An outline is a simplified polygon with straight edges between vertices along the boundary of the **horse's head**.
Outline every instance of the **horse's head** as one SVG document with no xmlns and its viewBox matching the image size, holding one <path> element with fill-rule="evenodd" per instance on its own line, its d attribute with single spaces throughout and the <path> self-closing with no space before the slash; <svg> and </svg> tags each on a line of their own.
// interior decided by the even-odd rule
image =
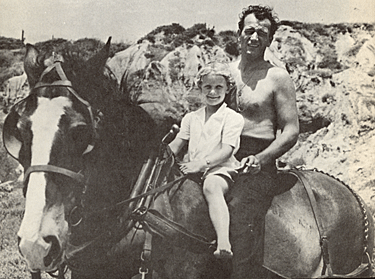
<svg viewBox="0 0 375 279">
<path fill-rule="evenodd" d="M 68 219 L 69 213 L 78 202 L 84 186 L 83 177 L 80 173 L 84 166 L 83 162 L 84 154 L 90 151 L 95 136 L 94 119 L 88 99 L 91 103 L 96 101 L 91 98 L 96 92 L 86 92 L 91 90 L 90 84 L 96 83 L 96 79 L 103 70 L 108 57 L 109 45 L 109 40 L 107 45 L 93 57 L 75 69 L 64 62 L 64 57 L 56 54 L 49 56 L 43 55 L 34 47 L 28 44 L 24 64 L 31 90 L 29 96 L 14 105 L 4 123 L 3 137 L 5 146 L 9 153 L 23 165 L 25 172 L 24 192 L 26 199 L 25 213 L 18 233 L 20 251 L 27 261 L 31 271 L 52 271 L 62 262 L 69 232 Z"/>
</svg>

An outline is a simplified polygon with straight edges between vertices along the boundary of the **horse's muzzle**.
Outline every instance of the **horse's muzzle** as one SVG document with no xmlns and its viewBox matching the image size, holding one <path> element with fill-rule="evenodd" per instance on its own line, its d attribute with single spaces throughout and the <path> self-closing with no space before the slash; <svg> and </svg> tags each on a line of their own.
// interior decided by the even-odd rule
<svg viewBox="0 0 375 279">
<path fill-rule="evenodd" d="M 60 263 L 61 259 L 62 249 L 59 241 L 57 237 L 51 235 L 44 237 L 39 237 L 34 241 L 26 239 L 19 239 L 19 249 L 21 253 L 27 262 L 28 266 L 31 271 L 39 271 L 37 270 L 46 271 L 51 271 L 55 270 L 57 265 Z"/>
</svg>

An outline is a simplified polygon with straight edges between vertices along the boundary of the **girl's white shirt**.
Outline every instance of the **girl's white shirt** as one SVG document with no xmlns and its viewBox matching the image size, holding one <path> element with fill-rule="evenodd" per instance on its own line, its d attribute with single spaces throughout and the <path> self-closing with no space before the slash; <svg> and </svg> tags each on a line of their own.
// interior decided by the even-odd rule
<svg viewBox="0 0 375 279">
<path fill-rule="evenodd" d="M 237 151 L 240 145 L 240 137 L 244 124 L 243 116 L 228 107 L 224 102 L 217 111 L 205 122 L 205 106 L 196 111 L 186 114 L 182 120 L 180 132 L 178 133 L 177 137 L 188 141 L 188 161 L 202 160 L 210 154 L 220 149 L 221 143 L 227 144 L 233 147 L 234 151 L 231 157 L 226 161 L 215 168 L 221 167 L 234 169 L 239 166 L 239 162 L 235 159 L 234 155 Z"/>
</svg>

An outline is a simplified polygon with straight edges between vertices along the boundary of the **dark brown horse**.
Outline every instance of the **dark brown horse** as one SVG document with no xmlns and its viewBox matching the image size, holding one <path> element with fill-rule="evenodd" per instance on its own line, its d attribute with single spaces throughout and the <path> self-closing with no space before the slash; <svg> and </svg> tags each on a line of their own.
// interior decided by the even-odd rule
<svg viewBox="0 0 375 279">
<path fill-rule="evenodd" d="M 142 109 L 127 102 L 118 92 L 116 83 L 105 69 L 109 48 L 109 41 L 99 53 L 84 63 L 72 51 L 62 51 L 61 55 L 48 53 L 39 53 L 36 48 L 28 44 L 25 62 L 25 68 L 31 89 L 30 95 L 12 108 L 4 124 L 4 143 L 9 153 L 20 161 L 25 169 L 25 191 L 26 203 L 25 214 L 18 234 L 20 250 L 34 275 L 43 271 L 52 272 L 67 263 L 72 270 L 72 278 L 130 278 L 137 274 L 142 263 L 140 257 L 146 234 L 130 218 L 129 203 L 120 203 L 129 197 L 142 167 L 158 145 L 153 132 L 154 122 Z M 280 176 L 280 195 L 275 197 L 266 217 L 266 233 L 264 267 L 284 277 L 312 277 L 320 275 L 324 268 L 322 252 L 329 254 L 330 266 L 334 274 L 345 274 L 357 269 L 368 253 L 370 261 L 373 247 L 373 220 L 363 201 L 346 186 L 337 180 L 318 172 L 305 172 L 303 177 L 307 178 L 317 204 L 318 220 L 314 215 L 302 178 L 286 173 Z M 197 252 L 187 241 L 155 235 L 152 242 L 152 260 L 149 267 L 155 270 L 160 278 L 230 278 L 230 264 L 216 260 L 209 251 Z M 213 241 L 215 235 L 209 220 L 207 208 L 200 185 L 191 179 L 185 179 L 157 197 L 154 206 L 163 214 L 189 231 Z M 318 222 L 325 224 L 324 236 L 329 240 L 328 246 L 322 250 Z M 238 183 L 246 183 L 247 176 L 243 176 Z"/>
<path fill-rule="evenodd" d="M 118 237 L 109 237 L 111 227 L 122 226 L 119 214 L 108 211 L 94 214 L 79 226 L 74 227 L 69 225 L 81 216 L 82 208 L 86 211 L 98 211 L 129 196 L 131 186 L 134 182 L 143 163 L 153 148 L 153 121 L 142 109 L 125 102 L 116 93 L 117 83 L 109 74 L 103 74 L 109 51 L 109 43 L 96 56 L 85 62 L 81 59 L 80 55 L 71 50 L 72 46 L 66 45 L 61 47 L 61 54 L 48 52 L 40 53 L 35 47 L 28 45 L 24 63 L 31 89 L 29 96 L 15 105 L 10 112 L 4 124 L 4 141 L 8 152 L 20 162 L 26 171 L 25 190 L 26 203 L 25 214 L 18 234 L 20 251 L 25 257 L 32 272 L 55 270 L 65 259 L 68 243 L 73 246 L 94 239 L 102 239 L 89 247 L 90 265 L 87 270 L 100 270 L 101 266 L 111 267 L 109 263 L 116 264 L 115 272 L 121 270 L 130 277 L 129 259 L 137 259 L 124 254 L 120 261 L 114 255 L 105 263 L 107 252 L 115 246 L 109 239 L 119 242 Z"/>
</svg>

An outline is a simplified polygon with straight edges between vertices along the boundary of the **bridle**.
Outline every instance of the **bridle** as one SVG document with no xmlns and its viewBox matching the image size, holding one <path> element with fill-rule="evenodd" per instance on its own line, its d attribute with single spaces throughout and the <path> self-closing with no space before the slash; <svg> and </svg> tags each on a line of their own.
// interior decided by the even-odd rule
<svg viewBox="0 0 375 279">
<path fill-rule="evenodd" d="M 71 82 L 66 76 L 63 70 L 61 65 L 62 61 L 57 58 L 52 65 L 48 66 L 43 72 L 39 80 L 36 84 L 32 90 L 31 95 L 34 90 L 42 88 L 51 87 L 64 87 L 81 103 L 86 107 L 89 113 L 92 130 L 94 136 L 96 133 L 96 128 L 98 119 L 94 117 L 90 103 L 79 96 L 72 86 Z M 45 172 L 61 174 L 71 178 L 76 181 L 83 185 L 86 183 L 84 175 L 79 172 L 75 172 L 68 169 L 52 165 L 32 165 L 25 171 L 24 179 L 25 186 L 31 173 L 38 172 Z M 61 80 L 54 81 L 51 83 L 46 83 L 42 81 L 44 76 L 53 70 L 55 69 Z M 87 148 L 83 153 L 84 155 L 92 150 L 94 146 L 94 142 L 92 141 Z"/>
<path fill-rule="evenodd" d="M 83 104 L 84 104 L 89 112 L 91 120 L 91 124 L 93 132 L 96 133 L 97 122 L 101 119 L 94 118 L 91 107 L 90 103 L 79 96 L 72 86 L 72 83 L 67 78 L 61 66 L 62 61 L 58 58 L 54 63 L 46 68 L 41 75 L 40 79 L 32 90 L 48 87 L 63 87 L 67 88 L 72 95 Z M 69 177 L 84 187 L 83 194 L 87 186 L 87 178 L 80 172 L 82 171 L 77 172 L 64 168 L 52 165 L 31 165 L 26 169 L 24 176 L 24 183 L 27 183 L 29 177 L 31 173 L 38 172 L 44 172 L 60 174 Z M 85 214 L 86 216 L 91 215 L 103 213 L 105 211 L 112 210 L 147 196 L 158 192 L 171 186 L 171 183 L 167 183 L 169 184 L 160 188 L 156 191 L 149 191 L 140 195 L 121 201 L 109 207 L 103 208 L 97 211 L 92 211 Z M 43 77 L 47 74 L 53 70 L 54 68 L 61 79 L 53 82 L 49 83 L 42 82 Z M 89 146 L 83 154 L 90 152 L 93 148 L 94 142 L 89 145 Z"/>
<path fill-rule="evenodd" d="M 31 165 L 26 170 L 24 176 L 24 187 L 26 187 L 29 178 L 32 173 L 38 172 L 53 173 L 63 175 L 70 178 L 79 183 L 82 188 L 81 197 L 78 202 L 70 211 L 67 217 L 67 221 L 69 225 L 69 230 L 79 225 L 83 219 L 87 219 L 93 216 L 99 216 L 106 212 L 120 208 L 126 205 L 128 205 L 131 212 L 125 219 L 130 223 L 126 225 L 126 229 L 120 233 L 128 232 L 134 226 L 133 217 L 137 214 L 144 214 L 142 207 L 132 211 L 131 203 L 152 195 L 165 191 L 173 186 L 178 182 L 187 178 L 185 177 L 180 177 L 160 187 L 145 191 L 145 192 L 134 195 L 126 199 L 104 208 L 98 209 L 97 211 L 84 209 L 85 206 L 83 201 L 88 185 L 88 178 L 83 175 L 81 171 L 77 172 L 61 167 L 53 165 Z M 71 80 L 69 81 L 64 72 L 61 65 L 62 61 L 58 60 L 44 70 L 39 80 L 31 91 L 30 95 L 37 89 L 55 87 L 64 87 L 81 103 L 86 107 L 89 113 L 93 134 L 96 135 L 97 124 L 100 118 L 94 117 L 90 103 L 79 96 L 72 86 Z M 106 234 L 101 234 L 93 239 L 76 246 L 71 245 L 71 243 L 67 243 L 68 250 L 65 256 L 65 261 L 69 268 L 77 269 L 75 266 L 75 254 L 78 253 L 104 238 Z M 51 83 L 47 83 L 42 81 L 45 75 L 52 71 L 54 69 L 61 79 Z M 86 150 L 82 155 L 86 154 L 92 150 L 95 142 L 91 142 Z M 82 210 L 82 211 L 78 216 L 77 220 L 73 220 L 74 212 Z"/>
</svg>

